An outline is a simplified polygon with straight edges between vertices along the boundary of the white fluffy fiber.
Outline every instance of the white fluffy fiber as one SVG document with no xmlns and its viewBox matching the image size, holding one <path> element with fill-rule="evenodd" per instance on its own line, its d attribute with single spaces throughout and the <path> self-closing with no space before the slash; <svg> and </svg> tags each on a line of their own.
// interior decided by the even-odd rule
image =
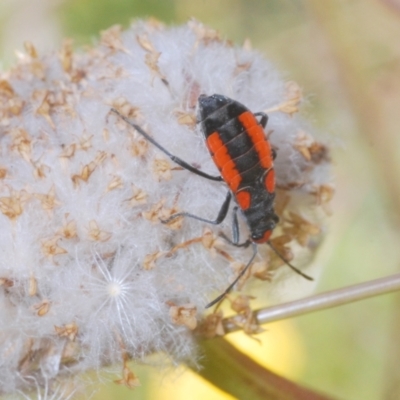
<svg viewBox="0 0 400 400">
<path fill-rule="evenodd" d="M 213 296 L 225 288 L 234 274 L 227 260 L 197 243 L 160 257 L 144 268 L 146 256 L 159 252 L 167 252 L 176 245 L 202 235 L 206 227 L 216 235 L 222 230 L 230 234 L 230 215 L 221 226 L 215 227 L 190 219 L 182 221 L 182 229 L 173 229 L 160 223 L 158 214 L 152 221 L 149 212 L 159 203 L 166 209 L 184 210 L 206 218 L 215 218 L 227 191 L 226 184 L 208 181 L 177 167 L 169 161 L 171 178 L 155 173 L 155 160 L 167 160 L 166 156 L 147 143 L 109 108 L 116 107 L 140 125 L 172 153 L 212 174 L 217 174 L 198 127 L 181 121 L 179 116 L 194 117 L 198 94 L 224 94 L 241 102 L 255 112 L 272 108 L 286 100 L 286 85 L 274 68 L 256 52 L 232 46 L 213 37 L 200 24 L 164 29 L 148 23 L 137 23 L 124 33 L 115 28 L 105 32 L 98 46 L 81 54 L 68 54 L 68 44 L 58 53 L 38 57 L 31 46 L 14 69 L 1 75 L 4 103 L 0 108 L 0 210 L 0 370 L 1 392 L 12 392 L 29 384 L 29 373 L 39 383 L 56 377 L 122 360 L 124 352 L 139 360 L 151 352 L 164 351 L 176 360 L 189 359 L 193 353 L 193 334 L 186 325 L 179 324 L 170 317 L 170 307 L 190 304 L 199 314 Z M 298 119 L 281 112 L 271 113 L 268 128 L 273 130 L 270 140 L 279 151 L 275 166 L 279 185 L 302 179 L 310 188 L 314 180 L 320 184 L 327 180 L 326 172 L 316 173 L 291 145 L 302 126 Z M 221 241 L 221 246 L 239 261 L 246 262 L 250 252 L 233 249 Z M 75 362 L 64 363 L 70 351 Z M 138 193 L 143 193 L 142 202 L 134 200 Z M 28 362 L 29 357 L 35 358 L 35 368 Z M 62 330 L 71 327 L 70 336 Z"/>
</svg>

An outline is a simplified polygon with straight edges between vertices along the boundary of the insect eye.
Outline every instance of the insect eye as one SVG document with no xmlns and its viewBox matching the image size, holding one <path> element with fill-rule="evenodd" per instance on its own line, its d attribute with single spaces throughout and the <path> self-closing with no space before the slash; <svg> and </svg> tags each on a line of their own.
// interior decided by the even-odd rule
<svg viewBox="0 0 400 400">
<path fill-rule="evenodd" d="M 264 243 L 268 241 L 272 233 L 272 230 L 266 230 L 266 231 L 256 234 L 251 235 L 251 238 L 253 242 L 260 244 Z"/>
</svg>

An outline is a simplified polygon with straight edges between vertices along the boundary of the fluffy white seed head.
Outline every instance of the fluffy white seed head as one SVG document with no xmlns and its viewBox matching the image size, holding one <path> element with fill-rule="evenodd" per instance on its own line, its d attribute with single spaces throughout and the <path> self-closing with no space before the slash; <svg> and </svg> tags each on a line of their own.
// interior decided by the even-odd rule
<svg viewBox="0 0 400 400">
<path fill-rule="evenodd" d="M 230 236 L 231 212 L 220 226 L 212 226 L 187 217 L 164 225 L 160 221 L 179 211 L 186 211 L 206 219 L 215 219 L 228 189 L 225 183 L 209 181 L 180 168 L 112 111 L 112 107 L 141 127 L 170 152 L 209 174 L 218 175 L 196 121 L 197 99 L 200 94 L 222 94 L 241 102 L 254 112 L 265 111 L 269 114 L 267 130 L 278 155 L 275 161 L 278 188 L 275 208 L 281 219 L 272 241 L 286 257 L 313 249 L 321 234 L 321 213 L 331 196 L 326 148 L 314 140 L 307 125 L 295 114 L 302 95 L 296 84 L 284 82 L 277 71 L 259 53 L 221 41 L 216 33 L 195 22 L 176 28 L 167 28 L 150 22 L 135 24 L 124 33 L 116 26 L 103 33 L 98 45 L 82 53 L 75 53 L 67 40 L 59 52 L 41 56 L 29 43 L 15 68 L 0 75 L 0 340 L 0 392 L 10 392 L 29 386 L 29 379 L 42 386 L 61 376 L 119 361 L 124 363 L 124 380 L 132 383 L 133 377 L 125 370 L 127 358 L 143 359 L 149 353 L 164 352 L 173 360 L 193 359 L 194 329 L 207 303 L 227 286 L 251 256 L 251 250 L 235 249 L 217 235 L 221 231 Z M 248 274 L 271 282 L 271 287 L 281 276 L 294 274 L 265 246 L 260 246 L 257 266 Z M 248 234 L 247 226 L 239 215 L 242 241 Z"/>
</svg>

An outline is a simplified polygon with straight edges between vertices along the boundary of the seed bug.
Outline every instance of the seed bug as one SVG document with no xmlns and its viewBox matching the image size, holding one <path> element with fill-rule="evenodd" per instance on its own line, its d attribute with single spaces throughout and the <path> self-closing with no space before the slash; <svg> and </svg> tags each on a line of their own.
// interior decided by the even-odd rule
<svg viewBox="0 0 400 400">
<path fill-rule="evenodd" d="M 114 109 L 111 110 L 118 115 L 136 130 L 151 143 L 165 154 L 174 162 L 189 171 L 209 180 L 225 182 L 229 189 L 216 219 L 210 220 L 185 212 L 175 213 L 162 223 L 167 223 L 178 217 L 187 217 L 211 224 L 218 225 L 226 218 L 233 195 L 236 205 L 233 212 L 232 240 L 221 234 L 232 246 L 246 248 L 252 245 L 253 253 L 250 260 L 236 278 L 222 294 L 208 304 L 206 308 L 210 307 L 225 297 L 245 273 L 255 258 L 258 244 L 267 243 L 276 254 L 293 270 L 306 279 L 313 280 L 310 276 L 305 274 L 287 261 L 270 242 L 270 237 L 279 220 L 274 210 L 275 188 L 275 180 L 274 161 L 276 154 L 264 132 L 268 119 L 268 115 L 262 112 L 253 113 L 242 104 L 234 100 L 219 94 L 215 94 L 211 96 L 200 95 L 198 100 L 200 123 L 207 147 L 215 164 L 220 171 L 220 175 L 214 176 L 204 172 L 172 154 L 155 140 L 139 126 L 131 121 Z M 246 221 L 250 232 L 250 236 L 244 243 L 239 243 L 239 231 L 237 215 L 239 208 Z"/>
</svg>

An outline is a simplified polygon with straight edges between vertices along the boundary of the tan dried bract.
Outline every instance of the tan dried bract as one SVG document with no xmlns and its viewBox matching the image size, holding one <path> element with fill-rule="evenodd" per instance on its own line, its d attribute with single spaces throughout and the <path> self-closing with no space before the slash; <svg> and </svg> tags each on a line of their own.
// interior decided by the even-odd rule
<svg viewBox="0 0 400 400">
<path fill-rule="evenodd" d="M 325 144 L 317 142 L 315 142 L 310 146 L 309 150 L 311 157 L 311 161 L 315 164 L 319 164 L 323 162 L 329 162 L 330 160 L 330 156 L 328 147 Z"/>
<path fill-rule="evenodd" d="M 140 381 L 138 378 L 129 367 L 126 360 L 125 359 L 123 369 L 122 378 L 118 380 L 116 380 L 113 382 L 119 385 L 123 385 L 130 389 L 134 389 L 139 386 L 141 385 Z"/>
<path fill-rule="evenodd" d="M 170 163 L 166 159 L 160 158 L 156 158 L 153 162 L 153 171 L 158 181 L 165 180 L 170 180 L 172 177 L 172 172 L 171 172 L 173 168 Z"/>
<path fill-rule="evenodd" d="M 73 66 L 73 42 L 71 39 L 67 39 L 63 41 L 62 47 L 59 53 L 59 56 L 63 70 L 68 73 L 71 73 Z"/>
<path fill-rule="evenodd" d="M 188 23 L 189 28 L 194 32 L 197 37 L 197 40 L 194 47 L 196 49 L 200 42 L 205 43 L 203 44 L 207 45 L 213 42 L 222 42 L 219 32 L 206 26 L 194 19 L 191 19 Z"/>
<path fill-rule="evenodd" d="M 121 51 L 126 53 L 130 53 L 129 52 L 123 45 L 122 39 L 121 37 L 122 31 L 122 27 L 119 25 L 114 25 L 107 29 L 108 30 L 101 31 L 101 36 L 100 43 L 105 46 L 114 51 Z"/>
<path fill-rule="evenodd" d="M 24 341 L 18 361 L 18 370 L 23 373 L 29 372 L 29 370 L 31 366 L 34 354 L 33 347 L 36 341 L 32 338 L 28 338 Z"/>
<path fill-rule="evenodd" d="M 245 333 L 250 336 L 261 333 L 265 331 L 260 325 L 258 321 L 253 312 L 246 314 L 244 317 L 240 324 L 240 325 Z"/>
<path fill-rule="evenodd" d="M 43 209 L 46 210 L 52 210 L 56 207 L 61 205 L 61 204 L 57 199 L 55 193 L 55 189 L 53 185 L 48 194 L 35 194 L 34 196 L 38 199 L 40 200 Z"/>
<path fill-rule="evenodd" d="M 254 298 L 250 296 L 239 295 L 235 300 L 231 302 L 231 307 L 238 315 L 231 320 L 238 326 L 243 329 L 244 332 L 250 336 L 256 334 L 260 333 L 264 331 L 260 326 L 250 306 L 250 300 Z"/>
<path fill-rule="evenodd" d="M 72 239 L 76 237 L 77 237 L 77 231 L 76 222 L 72 220 L 70 221 L 67 220 L 68 216 L 68 214 L 66 214 L 64 220 L 63 225 L 58 232 L 60 235 L 66 239 Z"/>
<path fill-rule="evenodd" d="M 311 154 L 309 149 L 312 144 L 314 140 L 311 135 L 310 135 L 302 130 L 297 132 L 297 137 L 296 137 L 294 146 L 307 161 L 311 161 Z"/>
<path fill-rule="evenodd" d="M 130 146 L 130 151 L 133 157 L 139 157 L 143 156 L 147 152 L 149 145 L 148 141 L 146 140 L 142 137 L 141 137 L 132 141 L 131 145 Z"/>
<path fill-rule="evenodd" d="M 178 123 L 182 125 L 185 125 L 191 127 L 195 127 L 197 121 L 196 116 L 194 113 L 185 111 L 177 110 L 174 113 L 177 118 Z"/>
<path fill-rule="evenodd" d="M 18 59 L 20 63 L 19 67 L 26 66 L 29 72 L 35 76 L 35 78 L 42 80 L 45 78 L 46 72 L 46 66 L 39 58 L 36 50 L 33 45 L 29 42 L 25 42 L 25 47 L 26 53 L 21 52 L 17 51 L 16 54 Z M 23 77 L 25 79 L 31 79 L 27 77 L 25 72 L 25 68 L 21 68 L 19 69 L 15 69 L 16 74 L 19 78 Z"/>
<path fill-rule="evenodd" d="M 251 296 L 242 295 L 238 295 L 232 302 L 231 300 L 231 309 L 237 313 L 241 313 L 246 314 L 251 311 L 250 302 L 251 299 L 255 298 Z"/>
<path fill-rule="evenodd" d="M 11 150 L 16 151 L 20 154 L 25 161 L 31 162 L 32 139 L 28 132 L 21 128 L 15 129 L 11 131 L 12 142 L 11 146 Z"/>
<path fill-rule="evenodd" d="M 36 295 L 37 293 L 37 281 L 36 279 L 32 274 L 29 279 L 28 288 L 28 293 L 31 297 Z"/>
<path fill-rule="evenodd" d="M 289 194 L 286 190 L 282 190 L 277 188 L 275 194 L 276 192 L 275 205 L 275 210 L 278 216 L 284 215 L 283 214 L 291 199 L 290 195 Z"/>
<path fill-rule="evenodd" d="M 14 286 L 14 281 L 11 279 L 3 277 L 0 277 L 0 286 L 2 286 L 6 288 L 10 288 L 10 287 Z"/>
<path fill-rule="evenodd" d="M 118 176 L 114 176 L 107 186 L 106 192 L 110 192 L 110 191 L 118 189 L 122 189 L 124 186 L 124 184 L 122 178 Z"/>
<path fill-rule="evenodd" d="M 157 203 L 152 206 L 148 211 L 143 211 L 142 216 L 146 219 L 152 222 L 158 222 L 163 221 L 167 219 L 172 215 L 176 213 L 177 211 L 175 207 L 168 209 L 164 207 L 165 200 L 167 199 L 163 198 Z M 182 217 L 178 217 L 166 224 L 169 228 L 174 229 L 180 229 L 182 222 Z"/>
<path fill-rule="evenodd" d="M 175 207 L 167 209 L 168 208 L 162 208 L 159 213 L 159 219 L 160 221 L 164 221 L 171 217 L 172 215 L 176 214 L 178 210 Z M 172 219 L 172 220 L 165 224 L 168 228 L 176 230 L 181 229 L 184 220 L 183 216 L 179 216 L 177 217 Z"/>
<path fill-rule="evenodd" d="M 302 100 L 302 93 L 301 89 L 297 83 L 292 81 L 286 83 L 286 98 L 287 100 L 280 104 L 264 111 L 268 113 L 279 111 L 287 114 L 291 116 L 295 113 L 299 111 L 299 105 Z"/>
<path fill-rule="evenodd" d="M 152 78 L 152 82 L 157 75 L 165 84 L 168 84 L 166 77 L 162 74 L 158 65 L 158 61 L 161 54 L 161 53 L 156 52 L 154 53 L 146 53 L 145 56 L 145 64 L 148 66 L 152 73 L 153 77 Z"/>
<path fill-rule="evenodd" d="M 70 341 L 74 341 L 78 332 L 78 326 L 77 324 L 73 322 L 73 323 L 62 325 L 64 326 L 54 326 L 56 332 L 58 336 L 63 337 L 67 337 Z"/>
<path fill-rule="evenodd" d="M 22 214 L 23 210 L 23 205 L 28 198 L 27 192 L 23 191 L 18 192 L 10 190 L 11 193 L 9 197 L 0 197 L 0 211 L 6 216 L 12 220 L 16 219 L 20 215 Z"/>
<path fill-rule="evenodd" d="M 91 142 L 94 135 L 88 135 L 87 133 L 83 133 L 82 137 L 79 139 L 79 143 L 78 148 L 84 151 L 86 151 L 90 149 L 92 147 L 92 143 Z"/>
<path fill-rule="evenodd" d="M 269 263 L 265 260 L 258 262 L 254 262 L 252 266 L 251 267 L 251 274 L 256 278 L 265 281 L 270 281 L 272 278 L 273 274 L 269 269 Z"/>
<path fill-rule="evenodd" d="M 329 204 L 333 197 L 335 191 L 332 185 L 321 185 L 314 188 L 316 189 L 310 193 L 314 195 L 315 195 L 317 200 L 317 204 L 320 205 L 327 214 L 327 215 L 331 215 L 332 211 Z"/>
<path fill-rule="evenodd" d="M 91 175 L 97 167 L 99 165 L 107 158 L 107 156 L 106 152 L 98 152 L 98 153 L 95 159 L 91 162 L 85 165 L 82 169 L 80 173 L 81 174 L 76 174 L 71 177 L 72 180 L 76 187 L 79 183 L 79 181 L 87 182 Z"/>
<path fill-rule="evenodd" d="M 202 239 L 202 243 L 205 248 L 209 250 L 213 249 L 216 241 L 217 240 L 217 236 L 214 233 L 210 228 L 205 228 L 203 232 Z"/>
<path fill-rule="evenodd" d="M 70 158 L 74 156 L 75 155 L 76 147 L 77 149 L 77 144 L 73 143 L 72 144 L 65 146 L 63 150 L 60 155 L 60 158 Z"/>
<path fill-rule="evenodd" d="M 178 325 L 184 325 L 191 330 L 195 329 L 197 325 L 197 318 L 196 320 L 197 309 L 194 305 L 189 303 L 181 306 L 172 305 L 170 308 L 169 313 L 172 322 Z"/>
<path fill-rule="evenodd" d="M 4 79 L 0 79 L 0 113 L 2 108 L 5 116 L 7 112 L 8 113 L 14 115 L 20 115 L 24 104 L 23 100 L 16 94 L 10 82 Z"/>
<path fill-rule="evenodd" d="M 151 16 L 146 21 L 146 27 L 150 32 L 153 31 L 159 31 L 164 29 L 165 28 L 165 24 L 156 18 Z"/>
<path fill-rule="evenodd" d="M 134 207 L 139 205 L 146 204 L 148 196 L 146 192 L 132 184 L 132 196 L 126 200 L 124 201 L 128 202 L 130 207 Z"/>
<path fill-rule="evenodd" d="M 65 343 L 61 357 L 62 357 L 62 363 L 65 365 L 72 364 L 70 363 L 75 363 L 81 353 L 81 347 L 78 342 L 79 341 L 69 341 Z"/>
<path fill-rule="evenodd" d="M 148 35 L 145 33 L 144 33 L 136 36 L 137 41 L 142 48 L 148 52 L 153 53 L 158 53 L 149 39 Z"/>
<path fill-rule="evenodd" d="M 252 43 L 250 38 L 245 38 L 244 43 L 243 41 L 242 47 L 244 50 L 251 51 L 253 48 Z"/>
<path fill-rule="evenodd" d="M 38 54 L 36 49 L 32 42 L 28 41 L 25 41 L 24 44 L 24 48 L 27 54 L 32 58 L 38 58 Z"/>
<path fill-rule="evenodd" d="M 50 302 L 47 300 L 43 300 L 42 302 L 34 305 L 32 309 L 36 310 L 37 315 L 41 317 L 42 316 L 46 315 L 49 312 L 50 308 Z"/>
<path fill-rule="evenodd" d="M 155 268 L 156 266 L 155 261 L 156 263 L 156 260 L 163 256 L 166 253 L 159 251 L 154 253 L 146 255 L 144 260 L 143 263 L 143 268 L 146 270 L 151 270 Z"/>
<path fill-rule="evenodd" d="M 202 243 L 205 248 L 210 251 L 212 255 L 216 255 L 217 254 L 221 255 L 229 261 L 232 262 L 235 260 L 223 249 L 225 242 L 219 237 L 209 228 L 205 228 L 202 235 L 201 240 Z"/>
<path fill-rule="evenodd" d="M 297 83 L 293 81 L 290 81 L 286 83 L 286 95 L 287 99 L 292 101 L 294 105 L 298 106 L 303 98 L 302 91 L 300 87 Z M 295 110 L 298 111 L 298 110 L 299 109 Z"/>
<path fill-rule="evenodd" d="M 50 113 L 52 109 L 52 106 L 50 101 L 49 100 L 50 92 L 46 90 L 38 90 L 33 93 L 33 95 L 34 99 L 38 101 L 39 101 L 39 105 L 36 110 L 36 114 L 43 116 L 52 128 L 55 129 L 55 125 L 54 122 L 51 117 Z"/>
<path fill-rule="evenodd" d="M 308 242 L 309 236 L 314 236 L 320 234 L 320 228 L 318 225 L 311 222 L 299 215 L 290 211 L 289 218 L 285 221 L 290 223 L 292 227 L 284 228 L 284 232 L 296 238 L 296 239 L 302 246 L 306 246 Z"/>
<path fill-rule="evenodd" d="M 247 62 L 245 63 L 237 64 L 234 71 L 233 75 L 235 76 L 239 75 L 244 72 L 248 71 L 251 67 L 252 66 L 252 62 Z"/>
<path fill-rule="evenodd" d="M 88 234 L 90 239 L 94 241 L 103 242 L 107 241 L 111 238 L 112 234 L 108 232 L 101 230 L 95 220 L 91 220 L 89 223 L 89 230 Z"/>
<path fill-rule="evenodd" d="M 160 213 L 163 208 L 166 199 L 162 199 L 162 200 L 152 206 L 148 211 L 144 211 L 142 214 L 143 217 L 148 220 L 152 222 L 159 222 L 160 218 Z"/>
<path fill-rule="evenodd" d="M 185 76 L 186 86 L 187 87 L 184 99 L 181 104 L 187 104 L 188 109 L 193 110 L 196 108 L 200 94 L 201 94 L 202 88 L 198 82 L 197 81 L 193 81 L 193 77 L 191 76 Z"/>
<path fill-rule="evenodd" d="M 319 164 L 322 162 L 326 162 L 330 161 L 329 152 L 328 148 L 324 144 L 320 143 L 314 141 L 313 137 L 309 134 L 301 130 L 297 134 L 296 140 L 294 146 L 306 160 L 311 162 L 315 164 Z"/>
<path fill-rule="evenodd" d="M 136 119 L 142 116 L 141 115 L 139 108 L 135 107 L 131 104 L 129 102 L 126 98 L 122 97 L 120 97 L 112 101 L 112 107 L 116 109 L 122 115 L 126 116 L 127 118 Z M 120 118 L 117 119 L 121 121 L 122 127 L 126 127 L 127 123 Z"/>
<path fill-rule="evenodd" d="M 15 94 L 14 90 L 12 86 L 8 81 L 3 79 L 4 80 L 0 80 L 0 95 L 9 98 L 13 97 Z"/>
<path fill-rule="evenodd" d="M 47 173 L 51 171 L 51 168 L 49 166 L 32 162 L 32 165 L 34 169 L 33 173 L 36 179 L 42 179 L 46 177 L 47 175 Z"/>
<path fill-rule="evenodd" d="M 206 316 L 206 317 L 199 327 L 199 334 L 206 338 L 212 338 L 218 336 L 222 336 L 226 333 L 223 324 L 223 311 L 219 311 Z"/>
<path fill-rule="evenodd" d="M 103 135 L 102 135 L 105 142 L 108 142 L 110 138 L 110 133 L 109 129 L 105 128 L 104 128 L 102 132 Z"/>
<path fill-rule="evenodd" d="M 86 71 L 83 69 L 79 69 L 74 66 L 73 39 L 64 39 L 61 49 L 59 53 L 59 57 L 63 70 L 69 75 L 72 82 L 77 83 L 81 81 L 86 75 Z"/>
<path fill-rule="evenodd" d="M 159 58 L 161 53 L 156 50 L 154 46 L 149 39 L 147 34 L 145 33 L 136 36 L 137 40 L 141 47 L 146 51 L 145 58 L 145 62 L 147 66 L 148 66 L 152 73 L 152 81 L 157 75 L 164 83 L 168 85 L 167 79 L 161 72 L 158 63 Z"/>
<path fill-rule="evenodd" d="M 52 259 L 54 256 L 59 255 L 66 254 L 67 250 L 58 245 L 58 242 L 61 238 L 57 235 L 56 235 L 52 238 L 42 240 L 41 247 L 43 254 L 48 257 Z"/>
</svg>

